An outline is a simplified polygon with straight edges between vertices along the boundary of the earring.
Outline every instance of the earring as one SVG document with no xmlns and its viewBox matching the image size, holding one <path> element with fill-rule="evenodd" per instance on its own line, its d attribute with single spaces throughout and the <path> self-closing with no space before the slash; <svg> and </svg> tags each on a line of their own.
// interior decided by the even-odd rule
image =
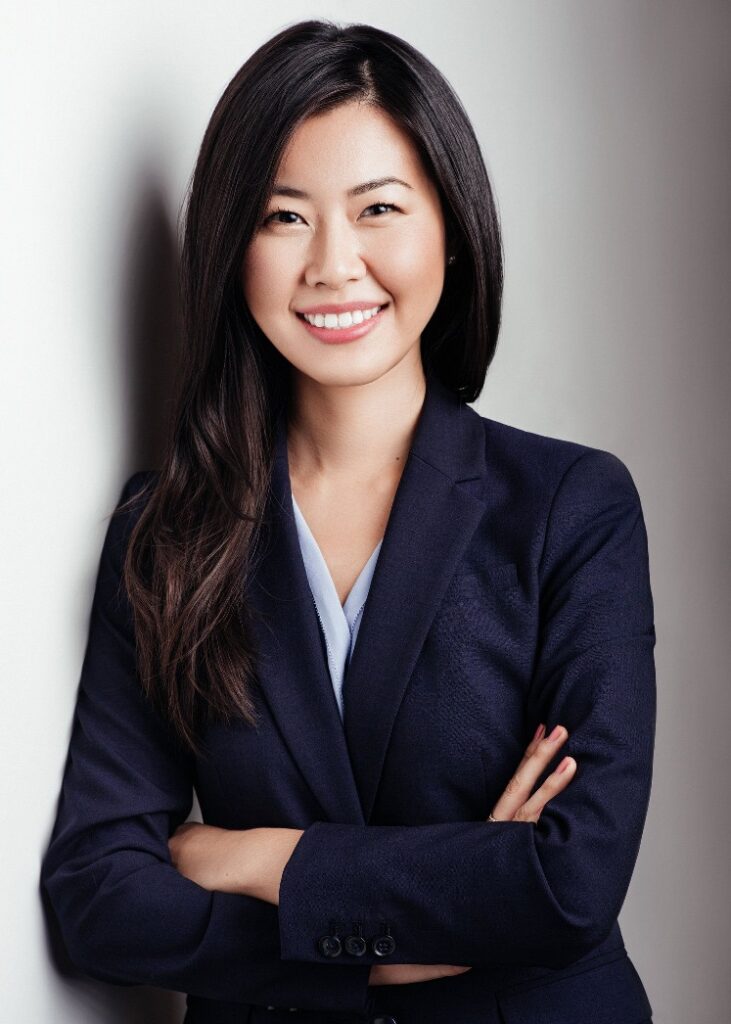
<svg viewBox="0 0 731 1024">
<path fill-rule="evenodd" d="M 456 258 L 457 257 L 453 254 L 448 257 L 447 262 L 450 265 L 455 263 Z"/>
</svg>

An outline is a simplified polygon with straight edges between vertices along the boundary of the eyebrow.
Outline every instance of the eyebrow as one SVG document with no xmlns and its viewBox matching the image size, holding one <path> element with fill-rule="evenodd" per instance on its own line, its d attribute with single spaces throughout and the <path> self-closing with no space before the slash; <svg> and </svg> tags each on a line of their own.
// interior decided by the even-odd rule
<svg viewBox="0 0 731 1024">
<path fill-rule="evenodd" d="M 350 196 L 357 196 L 377 189 L 387 184 L 398 184 L 412 190 L 412 186 L 397 177 L 388 176 L 360 184 L 348 190 L 346 194 Z M 272 192 L 272 196 L 285 196 L 291 198 L 307 200 L 311 198 L 310 194 L 302 190 L 283 184 L 276 184 Z"/>
</svg>

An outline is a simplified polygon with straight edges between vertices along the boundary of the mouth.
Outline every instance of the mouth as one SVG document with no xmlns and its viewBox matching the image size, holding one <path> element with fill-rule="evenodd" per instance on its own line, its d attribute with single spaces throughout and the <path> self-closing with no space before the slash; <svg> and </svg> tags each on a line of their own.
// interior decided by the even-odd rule
<svg viewBox="0 0 731 1024">
<path fill-rule="evenodd" d="M 377 312 L 367 317 L 363 315 L 363 311 L 354 311 L 341 319 L 330 314 L 327 317 L 320 315 L 321 326 L 311 322 L 301 313 L 295 313 L 307 331 L 313 336 L 326 343 L 338 343 L 356 340 L 373 330 L 380 323 L 391 304 L 389 302 L 377 307 Z M 331 326 L 325 326 L 326 322 L 335 319 L 335 324 Z"/>
</svg>

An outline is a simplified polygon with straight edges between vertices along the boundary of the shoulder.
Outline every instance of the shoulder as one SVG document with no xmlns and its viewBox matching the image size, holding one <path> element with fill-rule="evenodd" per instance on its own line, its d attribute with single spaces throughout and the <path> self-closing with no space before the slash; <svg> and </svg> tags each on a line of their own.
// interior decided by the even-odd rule
<svg viewBox="0 0 731 1024">
<path fill-rule="evenodd" d="M 122 488 L 120 499 L 120 503 L 131 500 L 138 501 L 149 495 L 152 491 L 159 476 L 159 470 L 138 470 L 131 474 L 126 480 Z"/>
<path fill-rule="evenodd" d="M 499 474 L 515 485 L 527 488 L 536 495 L 550 496 L 560 491 L 581 494 L 600 494 L 606 496 L 607 492 L 620 493 L 637 500 L 638 496 L 634 480 L 626 463 L 614 452 L 572 440 L 531 431 L 480 415 L 474 410 L 481 421 L 484 433 L 486 466 L 489 475 Z"/>
<path fill-rule="evenodd" d="M 154 490 L 159 474 L 159 470 L 138 470 L 128 476 L 123 485 L 115 507 L 110 514 L 105 546 L 118 551 L 127 543 L 130 534 Z"/>
</svg>

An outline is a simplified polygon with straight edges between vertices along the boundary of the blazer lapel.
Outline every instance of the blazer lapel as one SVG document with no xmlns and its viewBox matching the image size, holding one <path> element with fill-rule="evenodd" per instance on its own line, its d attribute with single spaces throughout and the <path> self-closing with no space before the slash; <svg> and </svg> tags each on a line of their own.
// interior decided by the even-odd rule
<svg viewBox="0 0 731 1024">
<path fill-rule="evenodd" d="M 303 561 L 293 511 L 287 452 L 286 420 L 281 414 L 276 421 L 267 533 L 261 560 L 256 568 L 249 600 L 254 612 L 259 644 L 258 673 L 260 688 L 288 748 L 322 808 L 326 820 L 363 825 L 364 820 L 349 758 L 343 727 L 321 642 L 318 618 Z"/>
<path fill-rule="evenodd" d="M 344 681 L 344 723 L 350 758 L 365 820 L 370 820 L 394 720 L 441 599 L 484 513 L 486 503 L 461 484 L 482 477 L 485 471 L 485 432 L 480 416 L 465 403 L 458 400 L 434 377 L 427 377 L 427 392 L 404 470 L 395 496 L 352 657 Z"/>
<path fill-rule="evenodd" d="M 259 677 L 262 691 L 284 739 L 329 821 L 363 824 L 370 820 L 395 716 L 442 596 L 484 513 L 486 503 L 470 491 L 465 482 L 482 478 L 485 471 L 485 434 L 479 415 L 445 388 L 435 376 L 427 375 L 427 390 L 408 456 L 395 496 L 363 614 L 353 655 L 344 680 L 344 723 L 339 714 L 320 639 L 319 626 L 296 533 L 291 494 L 284 414 L 276 420 L 268 538 L 254 576 L 249 601 L 258 617 Z"/>
</svg>

